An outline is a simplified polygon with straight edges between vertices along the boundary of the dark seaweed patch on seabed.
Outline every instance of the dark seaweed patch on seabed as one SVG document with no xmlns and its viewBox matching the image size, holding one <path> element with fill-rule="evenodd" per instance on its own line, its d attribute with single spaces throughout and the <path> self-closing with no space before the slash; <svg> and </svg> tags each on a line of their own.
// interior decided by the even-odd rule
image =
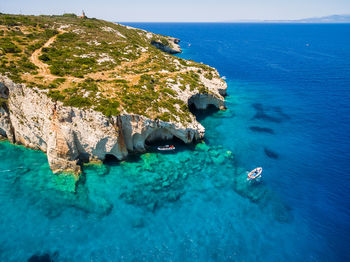
<svg viewBox="0 0 350 262">
<path fill-rule="evenodd" d="M 268 156 L 270 158 L 274 159 L 278 159 L 279 157 L 279 155 L 275 152 L 265 147 L 264 150 L 264 151 L 267 157 Z"/>
<path fill-rule="evenodd" d="M 27 262 L 55 262 L 57 260 L 58 256 L 58 252 L 56 251 L 51 255 L 47 253 L 43 254 L 35 254 L 28 259 Z"/>
<path fill-rule="evenodd" d="M 284 113 L 281 107 L 277 106 L 272 108 L 279 116 L 280 114 L 280 117 L 286 120 L 289 120 L 290 118 L 290 116 L 288 114 Z"/>
<path fill-rule="evenodd" d="M 262 133 L 274 134 L 274 130 L 270 128 L 262 127 L 254 126 L 250 126 L 252 127 L 249 127 L 251 131 L 255 132 Z"/>
<path fill-rule="evenodd" d="M 270 122 L 279 123 L 280 123 L 286 120 L 288 120 L 291 118 L 285 113 L 284 113 L 281 107 L 265 107 L 260 103 L 255 103 L 251 105 L 256 111 L 256 113 L 253 118 L 254 119 L 258 119 Z M 266 111 L 270 111 L 272 113 L 266 113 Z"/>
</svg>

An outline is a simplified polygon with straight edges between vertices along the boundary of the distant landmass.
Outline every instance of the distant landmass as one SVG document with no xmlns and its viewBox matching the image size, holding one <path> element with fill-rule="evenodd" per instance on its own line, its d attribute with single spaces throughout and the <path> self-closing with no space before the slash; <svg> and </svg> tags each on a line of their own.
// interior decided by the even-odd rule
<svg viewBox="0 0 350 262">
<path fill-rule="evenodd" d="M 257 23 L 350 23 L 350 14 L 348 15 L 333 15 L 322 17 L 307 18 L 303 19 L 293 20 L 241 20 L 236 22 Z"/>
<path fill-rule="evenodd" d="M 350 15 L 330 15 L 332 16 L 319 17 L 302 19 L 298 20 L 283 20 L 279 22 L 288 22 L 307 23 L 350 23 Z"/>
</svg>

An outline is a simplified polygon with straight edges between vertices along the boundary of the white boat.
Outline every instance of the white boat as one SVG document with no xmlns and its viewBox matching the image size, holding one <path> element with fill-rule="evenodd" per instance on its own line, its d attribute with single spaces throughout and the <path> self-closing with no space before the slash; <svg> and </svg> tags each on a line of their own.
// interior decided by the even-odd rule
<svg viewBox="0 0 350 262">
<path fill-rule="evenodd" d="M 261 178 L 261 174 L 263 169 L 261 168 L 263 167 L 259 167 L 257 168 L 256 168 L 250 172 L 249 171 L 247 180 L 254 180 L 260 178 Z"/>
<path fill-rule="evenodd" d="M 175 146 L 173 145 L 166 145 L 164 146 L 158 146 L 157 150 L 158 149 L 160 151 L 170 151 L 175 150 Z"/>
</svg>

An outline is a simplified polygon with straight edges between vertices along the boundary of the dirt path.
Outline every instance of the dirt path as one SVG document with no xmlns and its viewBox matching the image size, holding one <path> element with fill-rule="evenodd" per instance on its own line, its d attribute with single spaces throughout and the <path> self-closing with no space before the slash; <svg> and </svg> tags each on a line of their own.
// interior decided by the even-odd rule
<svg viewBox="0 0 350 262">
<path fill-rule="evenodd" d="M 39 75 L 51 75 L 49 68 L 49 66 L 41 61 L 39 58 L 40 57 L 42 53 L 42 49 L 45 48 L 49 47 L 56 39 L 58 35 L 63 33 L 65 32 L 61 31 L 56 35 L 52 37 L 40 48 L 34 51 L 29 60 L 39 68 L 38 71 Z"/>
<path fill-rule="evenodd" d="M 62 90 L 66 88 L 69 88 L 72 83 L 77 83 L 82 82 L 86 78 L 105 80 L 109 81 L 117 79 L 113 74 L 119 75 L 122 70 L 128 68 L 138 65 L 144 62 L 149 58 L 149 54 L 142 54 L 139 58 L 133 61 L 128 62 L 124 62 L 120 65 L 111 70 L 101 71 L 87 74 L 84 79 L 78 78 L 71 76 L 66 76 L 66 82 L 59 87 L 58 90 Z M 55 80 L 59 76 L 52 75 L 49 68 L 49 65 L 41 61 L 39 58 L 42 54 L 42 49 L 50 46 L 56 40 L 57 36 L 65 32 L 66 31 L 59 31 L 59 34 L 52 37 L 41 47 L 33 52 L 29 60 L 38 67 L 38 75 L 25 75 L 24 79 L 28 81 L 32 81 L 36 82 L 39 81 L 35 78 L 41 77 L 45 80 L 39 80 L 46 82 Z M 129 73 L 123 73 L 122 78 L 126 80 L 133 85 L 137 84 L 139 82 L 141 75 L 146 74 L 153 74 L 156 72 L 146 72 L 141 74 Z M 172 77 L 180 73 L 184 73 L 188 70 L 181 70 L 177 72 L 173 72 L 161 73 Z"/>
</svg>

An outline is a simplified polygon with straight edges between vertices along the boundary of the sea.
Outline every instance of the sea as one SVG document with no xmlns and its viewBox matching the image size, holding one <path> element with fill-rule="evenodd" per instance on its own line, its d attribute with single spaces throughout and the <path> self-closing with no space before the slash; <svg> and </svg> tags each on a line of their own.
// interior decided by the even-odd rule
<svg viewBox="0 0 350 262">
<path fill-rule="evenodd" d="M 0 141 L 0 261 L 77 261 L 81 262 L 134 261 L 304 261 L 350 261 L 350 24 L 244 24 L 222 23 L 126 23 L 131 26 L 179 38 L 183 52 L 179 57 L 205 63 L 216 68 L 228 83 L 227 110 L 192 111 L 206 129 L 206 137 L 203 143 L 195 145 L 185 145 L 178 141 L 173 141 L 177 149 L 172 153 L 156 152 L 156 144 L 150 146 L 148 154 L 132 155 L 123 163 L 110 158 L 102 165 L 86 165 L 77 186 L 71 177 L 52 175 L 45 153 Z M 260 181 L 247 182 L 247 172 L 261 166 L 263 171 Z"/>
</svg>

